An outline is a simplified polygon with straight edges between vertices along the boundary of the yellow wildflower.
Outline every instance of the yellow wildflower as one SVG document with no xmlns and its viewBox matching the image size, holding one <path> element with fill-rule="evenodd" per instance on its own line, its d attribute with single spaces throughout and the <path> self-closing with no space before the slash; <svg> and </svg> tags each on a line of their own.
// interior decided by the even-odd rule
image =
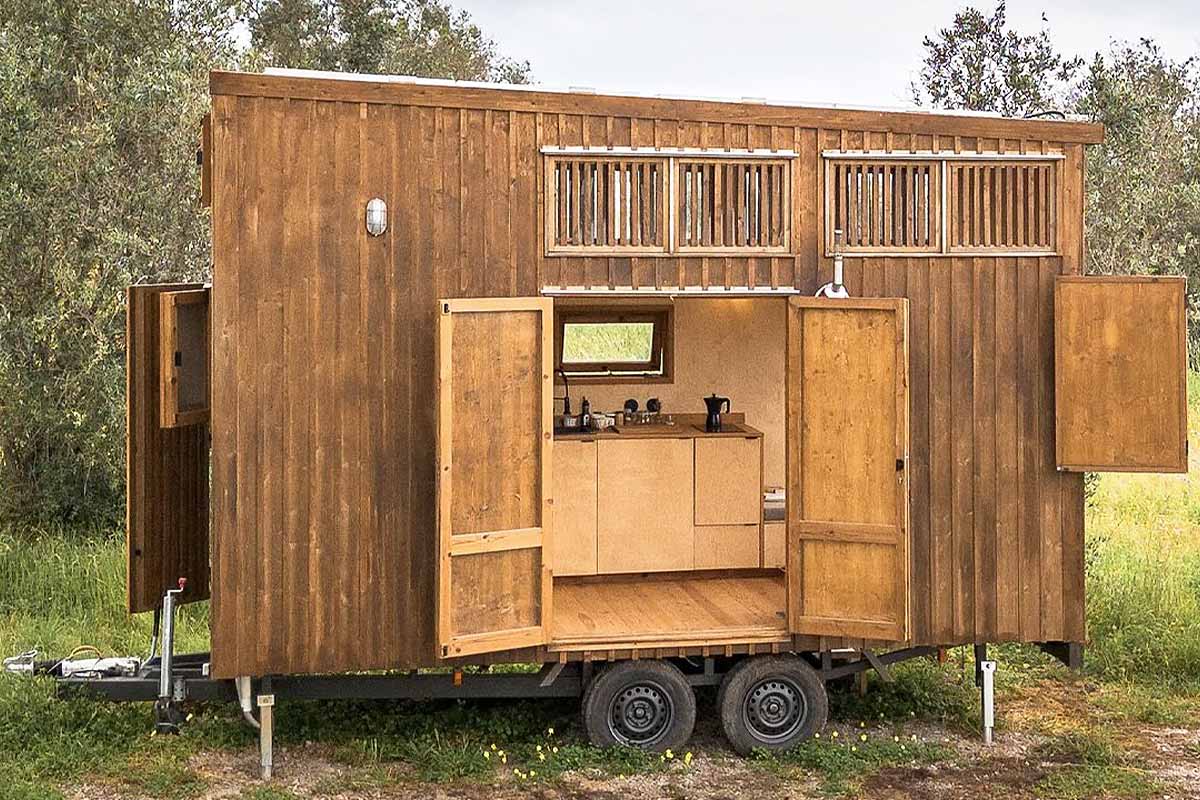
<svg viewBox="0 0 1200 800">
<path fill-rule="evenodd" d="M 684 763 L 689 766 L 693 757 L 692 753 L 689 750 L 684 757 Z"/>
<path fill-rule="evenodd" d="M 834 730 L 831 734 L 831 738 L 837 738 L 839 735 L 838 731 Z"/>
<path fill-rule="evenodd" d="M 553 736 L 554 734 L 554 728 L 552 727 L 548 727 L 547 731 L 548 735 Z"/>
<path fill-rule="evenodd" d="M 864 742 L 867 741 L 867 736 L 865 733 L 860 735 L 860 740 Z"/>
<path fill-rule="evenodd" d="M 665 752 L 665 756 L 667 760 L 675 758 L 674 757 L 674 756 L 671 749 L 667 749 Z"/>
</svg>

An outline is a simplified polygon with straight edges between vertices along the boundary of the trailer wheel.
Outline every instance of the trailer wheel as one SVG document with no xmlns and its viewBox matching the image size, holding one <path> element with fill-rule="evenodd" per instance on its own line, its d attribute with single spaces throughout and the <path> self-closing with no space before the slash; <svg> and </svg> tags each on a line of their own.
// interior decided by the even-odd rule
<svg viewBox="0 0 1200 800">
<path fill-rule="evenodd" d="M 694 693 L 683 674 L 670 663 L 658 661 L 623 661 L 607 667 L 590 683 L 583 696 L 582 709 L 583 723 L 592 744 L 600 747 L 631 746 L 654 751 L 682 747 L 690 737 L 695 723 L 696 705 Z"/>
<path fill-rule="evenodd" d="M 823 681 L 813 669 L 800 658 L 789 656 L 763 656 L 747 658 L 736 665 L 723 680 L 718 693 L 718 707 L 723 729 L 729 742 L 738 753 L 748 756 L 754 749 L 783 750 L 794 746 L 823 728 L 828 718 L 828 698 Z"/>
</svg>

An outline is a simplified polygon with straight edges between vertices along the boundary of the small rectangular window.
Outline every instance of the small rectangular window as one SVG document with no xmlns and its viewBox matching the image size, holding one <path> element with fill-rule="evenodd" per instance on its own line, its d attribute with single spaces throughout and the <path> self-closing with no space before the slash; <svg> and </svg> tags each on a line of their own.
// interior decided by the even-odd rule
<svg viewBox="0 0 1200 800">
<path fill-rule="evenodd" d="M 555 156 L 546 160 L 546 235 L 548 252 L 591 254 L 599 252 L 652 253 L 666 251 L 667 235 L 664 214 L 666 203 L 666 158 L 572 158 Z"/>
<path fill-rule="evenodd" d="M 602 306 L 567 306 L 556 307 L 556 368 L 565 372 L 569 380 L 580 380 L 596 382 L 668 382 L 671 378 L 673 313 L 670 305 Z"/>
</svg>

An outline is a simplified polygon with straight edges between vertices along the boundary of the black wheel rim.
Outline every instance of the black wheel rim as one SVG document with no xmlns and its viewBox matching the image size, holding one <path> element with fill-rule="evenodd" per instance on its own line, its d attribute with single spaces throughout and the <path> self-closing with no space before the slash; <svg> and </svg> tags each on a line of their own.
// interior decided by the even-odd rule
<svg viewBox="0 0 1200 800">
<path fill-rule="evenodd" d="M 759 681 L 747 693 L 742 712 L 745 725 L 754 737 L 767 744 L 780 744 L 788 741 L 803 727 L 808 715 L 807 699 L 796 682 L 786 677 L 774 676 Z"/>
<path fill-rule="evenodd" d="M 609 713 L 609 729 L 614 738 L 623 745 L 642 747 L 652 746 L 663 738 L 669 729 L 674 716 L 674 705 L 669 695 L 658 682 L 642 681 L 626 685 L 611 701 Z"/>
</svg>

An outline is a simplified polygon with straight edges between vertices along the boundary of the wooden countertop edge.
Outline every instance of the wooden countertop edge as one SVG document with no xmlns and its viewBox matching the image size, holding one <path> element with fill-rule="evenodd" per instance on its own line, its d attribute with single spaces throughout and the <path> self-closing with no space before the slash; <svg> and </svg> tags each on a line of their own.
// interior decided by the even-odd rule
<svg viewBox="0 0 1200 800">
<path fill-rule="evenodd" d="M 756 439 L 763 438 L 764 434 L 759 430 L 743 423 L 736 423 L 741 430 L 723 430 L 719 432 L 702 431 L 690 425 L 681 425 L 679 431 L 638 431 L 636 426 L 627 429 L 623 432 L 596 431 L 589 434 L 557 434 L 553 436 L 554 441 L 571 441 L 586 442 L 603 440 L 608 441 L 615 441 L 641 439 L 691 439 L 714 438 L 749 438 Z"/>
</svg>

